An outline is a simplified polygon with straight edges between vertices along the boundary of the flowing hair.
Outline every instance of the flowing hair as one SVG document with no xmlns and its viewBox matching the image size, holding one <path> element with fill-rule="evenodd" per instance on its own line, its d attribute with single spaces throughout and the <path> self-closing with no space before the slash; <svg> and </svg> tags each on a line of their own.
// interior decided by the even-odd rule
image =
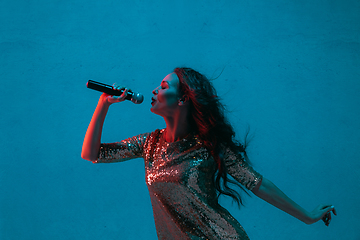
<svg viewBox="0 0 360 240">
<path fill-rule="evenodd" d="M 205 146 L 210 152 L 216 163 L 216 170 L 214 173 L 214 182 L 217 193 L 217 199 L 222 194 L 229 196 L 239 205 L 237 206 L 243 205 L 241 197 L 239 193 L 228 186 L 228 182 L 237 186 L 248 194 L 246 190 L 237 182 L 228 178 L 227 170 L 225 167 L 222 150 L 225 147 L 238 154 L 244 154 L 245 160 L 249 161 L 245 150 L 246 147 L 234 139 L 235 137 L 235 133 L 233 128 L 226 118 L 224 113 L 225 109 L 223 104 L 221 103 L 211 82 L 202 74 L 190 68 L 175 68 L 174 72 L 178 77 L 180 82 L 179 87 L 181 96 L 185 96 L 191 102 L 190 113 L 192 126 L 195 126 L 200 139 L 204 142 Z"/>
</svg>

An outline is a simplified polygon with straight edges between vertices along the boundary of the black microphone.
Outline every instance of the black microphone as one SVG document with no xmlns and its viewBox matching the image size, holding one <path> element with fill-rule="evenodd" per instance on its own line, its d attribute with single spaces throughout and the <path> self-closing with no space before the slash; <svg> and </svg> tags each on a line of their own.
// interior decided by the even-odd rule
<svg viewBox="0 0 360 240">
<path fill-rule="evenodd" d="M 125 91 L 123 90 L 117 90 L 115 89 L 110 85 L 105 84 L 91 80 L 88 80 L 87 84 L 86 84 L 88 88 L 102 92 L 106 93 L 110 95 L 119 96 Z M 144 98 L 142 94 L 134 92 L 128 91 L 127 95 L 125 99 L 128 100 L 132 101 L 133 103 L 138 104 L 142 103 Z"/>
</svg>

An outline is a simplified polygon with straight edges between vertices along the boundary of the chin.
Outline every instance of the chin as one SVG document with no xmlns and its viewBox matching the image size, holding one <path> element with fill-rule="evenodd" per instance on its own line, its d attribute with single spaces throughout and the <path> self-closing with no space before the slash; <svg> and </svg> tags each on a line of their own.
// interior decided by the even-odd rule
<svg viewBox="0 0 360 240">
<path fill-rule="evenodd" d="M 164 116 L 162 114 L 157 111 L 155 110 L 157 109 L 151 108 L 150 107 L 150 111 L 155 114 L 160 116 Z"/>
<path fill-rule="evenodd" d="M 150 110 L 152 113 L 157 114 L 156 109 L 155 111 L 153 107 L 151 107 Z"/>
</svg>

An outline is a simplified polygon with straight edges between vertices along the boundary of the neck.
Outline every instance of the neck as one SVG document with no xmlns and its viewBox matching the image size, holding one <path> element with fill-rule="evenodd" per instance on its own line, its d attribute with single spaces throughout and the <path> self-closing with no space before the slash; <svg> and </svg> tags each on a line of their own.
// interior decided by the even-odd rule
<svg viewBox="0 0 360 240">
<path fill-rule="evenodd" d="M 178 116 L 164 118 L 166 123 L 165 140 L 167 142 L 172 142 L 185 138 L 185 137 L 194 130 L 187 119 L 187 114 L 178 114 Z"/>
</svg>

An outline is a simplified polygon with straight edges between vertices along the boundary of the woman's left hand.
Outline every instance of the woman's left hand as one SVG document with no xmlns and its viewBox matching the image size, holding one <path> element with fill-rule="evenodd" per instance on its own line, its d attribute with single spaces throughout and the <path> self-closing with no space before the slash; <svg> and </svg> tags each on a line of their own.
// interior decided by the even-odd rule
<svg viewBox="0 0 360 240">
<path fill-rule="evenodd" d="M 316 222 L 320 220 L 321 219 L 323 220 L 326 226 L 328 226 L 330 222 L 331 218 L 331 213 L 332 211 L 334 215 L 337 215 L 334 206 L 330 205 L 319 205 L 319 206 L 315 208 L 312 212 L 309 213 L 310 221 L 308 224 L 311 224 Z"/>
</svg>

